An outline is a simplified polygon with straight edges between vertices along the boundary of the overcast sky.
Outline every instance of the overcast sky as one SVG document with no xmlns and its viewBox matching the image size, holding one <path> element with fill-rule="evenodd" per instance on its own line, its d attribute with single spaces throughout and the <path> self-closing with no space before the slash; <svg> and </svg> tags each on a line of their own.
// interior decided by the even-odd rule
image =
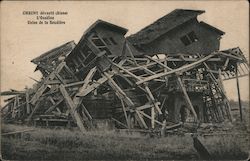
<svg viewBox="0 0 250 161">
<path fill-rule="evenodd" d="M 26 85 L 30 87 L 35 82 L 28 77 L 39 79 L 41 76 L 39 72 L 34 73 L 35 65 L 30 62 L 30 60 L 53 48 L 69 41 L 73 40 L 77 43 L 86 29 L 98 19 L 101 19 L 129 29 L 128 35 L 133 34 L 154 21 L 177 8 L 205 10 L 206 12 L 197 18 L 203 21 L 218 28 L 226 33 L 221 40 L 221 49 L 227 49 L 239 46 L 248 58 L 249 52 L 248 44 L 249 42 L 249 18 L 248 1 L 205 1 L 201 2 L 197 1 L 171 1 L 167 2 L 161 1 L 147 1 L 141 2 L 137 1 L 115 2 L 102 2 L 98 1 L 92 2 L 82 2 L 78 1 L 70 2 L 55 1 L 51 2 L 34 2 L 30 1 L 24 2 L 8 2 L 1 2 L 1 90 L 15 89 L 22 90 Z M 27 20 L 35 20 L 36 16 L 23 15 L 23 11 L 63 11 L 69 14 L 65 16 L 55 16 L 55 19 L 65 21 L 66 25 L 28 25 Z M 237 99 L 236 84 L 235 80 L 224 82 L 229 98 Z M 248 100 L 249 94 L 248 77 L 240 79 L 241 96 L 243 100 Z"/>
</svg>

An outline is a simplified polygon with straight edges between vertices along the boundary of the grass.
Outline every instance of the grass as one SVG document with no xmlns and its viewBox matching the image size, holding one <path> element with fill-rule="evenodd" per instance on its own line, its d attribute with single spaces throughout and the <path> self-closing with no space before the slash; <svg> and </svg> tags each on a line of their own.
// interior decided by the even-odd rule
<svg viewBox="0 0 250 161">
<path fill-rule="evenodd" d="M 2 154 L 4 159 L 19 160 L 25 160 L 29 159 L 38 160 L 49 160 L 53 159 L 62 160 L 83 160 L 81 159 L 90 160 L 95 160 L 108 159 L 106 160 L 131 159 L 141 160 L 150 159 L 199 159 L 199 156 L 193 146 L 192 138 L 188 135 L 182 136 L 170 136 L 163 138 L 153 137 L 155 138 L 143 137 L 136 135 L 130 135 L 118 134 L 113 131 L 95 132 L 89 132 L 83 135 L 79 131 L 75 130 L 60 129 L 54 130 L 48 129 L 36 128 L 35 131 L 31 131 L 23 135 L 22 139 L 4 137 L 2 140 Z M 215 159 L 242 159 L 247 157 L 247 151 L 249 148 L 245 137 L 240 137 L 231 135 L 229 136 L 212 136 L 208 138 L 201 137 L 199 138 Z M 18 130 L 28 128 L 14 125 L 4 125 L 2 128 L 4 132 Z"/>
<path fill-rule="evenodd" d="M 135 134 L 116 133 L 115 131 L 94 131 L 83 134 L 77 129 L 52 129 L 34 128 L 35 130 L 23 134 L 22 138 L 10 137 L 2 137 L 1 141 L 2 157 L 9 160 L 125 160 L 145 160 L 150 159 L 155 160 L 190 159 L 196 160 L 200 158 L 193 146 L 193 141 L 190 135 L 185 135 L 181 136 L 173 135 L 162 138 L 158 137 L 152 137 Z M 230 131 L 231 135 L 218 135 L 198 137 L 199 139 L 207 149 L 214 159 L 226 159 L 235 160 L 247 158 L 250 147 L 249 146 L 249 138 L 246 133 L 247 123 L 248 115 L 245 115 L 243 123 L 240 123 L 238 118 L 233 124 Z M 2 131 L 3 133 L 28 129 L 33 127 L 6 124 L 2 124 Z M 235 111 L 234 115 L 238 117 L 238 111 Z M 245 114 L 250 111 L 244 111 Z"/>
</svg>

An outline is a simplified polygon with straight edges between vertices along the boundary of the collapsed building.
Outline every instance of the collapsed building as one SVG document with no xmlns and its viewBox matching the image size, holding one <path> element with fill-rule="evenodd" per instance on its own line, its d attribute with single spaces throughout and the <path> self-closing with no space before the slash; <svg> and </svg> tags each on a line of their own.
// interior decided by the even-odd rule
<svg viewBox="0 0 250 161">
<path fill-rule="evenodd" d="M 78 126 L 82 132 L 92 129 L 99 128 L 138 129 L 148 129 L 155 130 L 172 128 L 186 122 L 200 123 L 205 122 L 222 122 L 226 120 L 232 120 L 231 108 L 222 83 L 224 79 L 232 79 L 248 75 L 250 66 L 239 47 L 221 51 L 219 49 L 221 36 L 226 33 L 197 19 L 198 15 L 205 11 L 176 9 L 133 35 L 126 37 L 127 29 L 101 20 L 97 21 L 87 29 L 77 44 L 71 41 L 47 52 L 30 61 L 38 66 L 34 70 L 42 72 L 42 78 L 31 88 L 20 91 L 13 90 L 1 92 L 1 96 L 11 95 L 13 96 L 5 100 L 6 104 L 2 109 L 2 119 L 6 122 L 16 122 L 46 126 Z"/>
</svg>

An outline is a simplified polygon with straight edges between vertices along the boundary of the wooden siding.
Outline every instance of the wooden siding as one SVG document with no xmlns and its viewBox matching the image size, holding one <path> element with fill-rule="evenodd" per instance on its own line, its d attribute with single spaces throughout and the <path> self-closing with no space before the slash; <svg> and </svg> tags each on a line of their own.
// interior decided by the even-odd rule
<svg viewBox="0 0 250 161">
<path fill-rule="evenodd" d="M 199 22 L 195 19 L 192 20 L 163 35 L 154 41 L 148 44 L 141 47 L 146 53 L 151 54 L 153 55 L 157 53 L 170 54 L 184 53 L 185 54 L 194 54 L 198 53 L 203 54 L 208 54 L 219 49 L 220 41 L 219 43 L 220 35 L 213 31 L 199 24 Z M 198 41 L 192 43 L 186 46 L 184 44 L 181 40 L 181 37 L 186 35 L 193 31 L 195 31 L 194 32 L 198 38 Z"/>
</svg>

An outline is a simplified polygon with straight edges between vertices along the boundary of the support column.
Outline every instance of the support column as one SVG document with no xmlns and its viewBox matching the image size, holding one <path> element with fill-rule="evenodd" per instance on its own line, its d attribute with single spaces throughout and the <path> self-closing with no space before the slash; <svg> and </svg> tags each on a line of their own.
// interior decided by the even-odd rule
<svg viewBox="0 0 250 161">
<path fill-rule="evenodd" d="M 238 98 L 240 112 L 240 116 L 241 122 L 243 120 L 242 111 L 241 98 L 239 85 L 238 70 L 238 66 L 237 68 L 238 64 L 235 65 L 236 79 L 237 88 Z"/>
</svg>

